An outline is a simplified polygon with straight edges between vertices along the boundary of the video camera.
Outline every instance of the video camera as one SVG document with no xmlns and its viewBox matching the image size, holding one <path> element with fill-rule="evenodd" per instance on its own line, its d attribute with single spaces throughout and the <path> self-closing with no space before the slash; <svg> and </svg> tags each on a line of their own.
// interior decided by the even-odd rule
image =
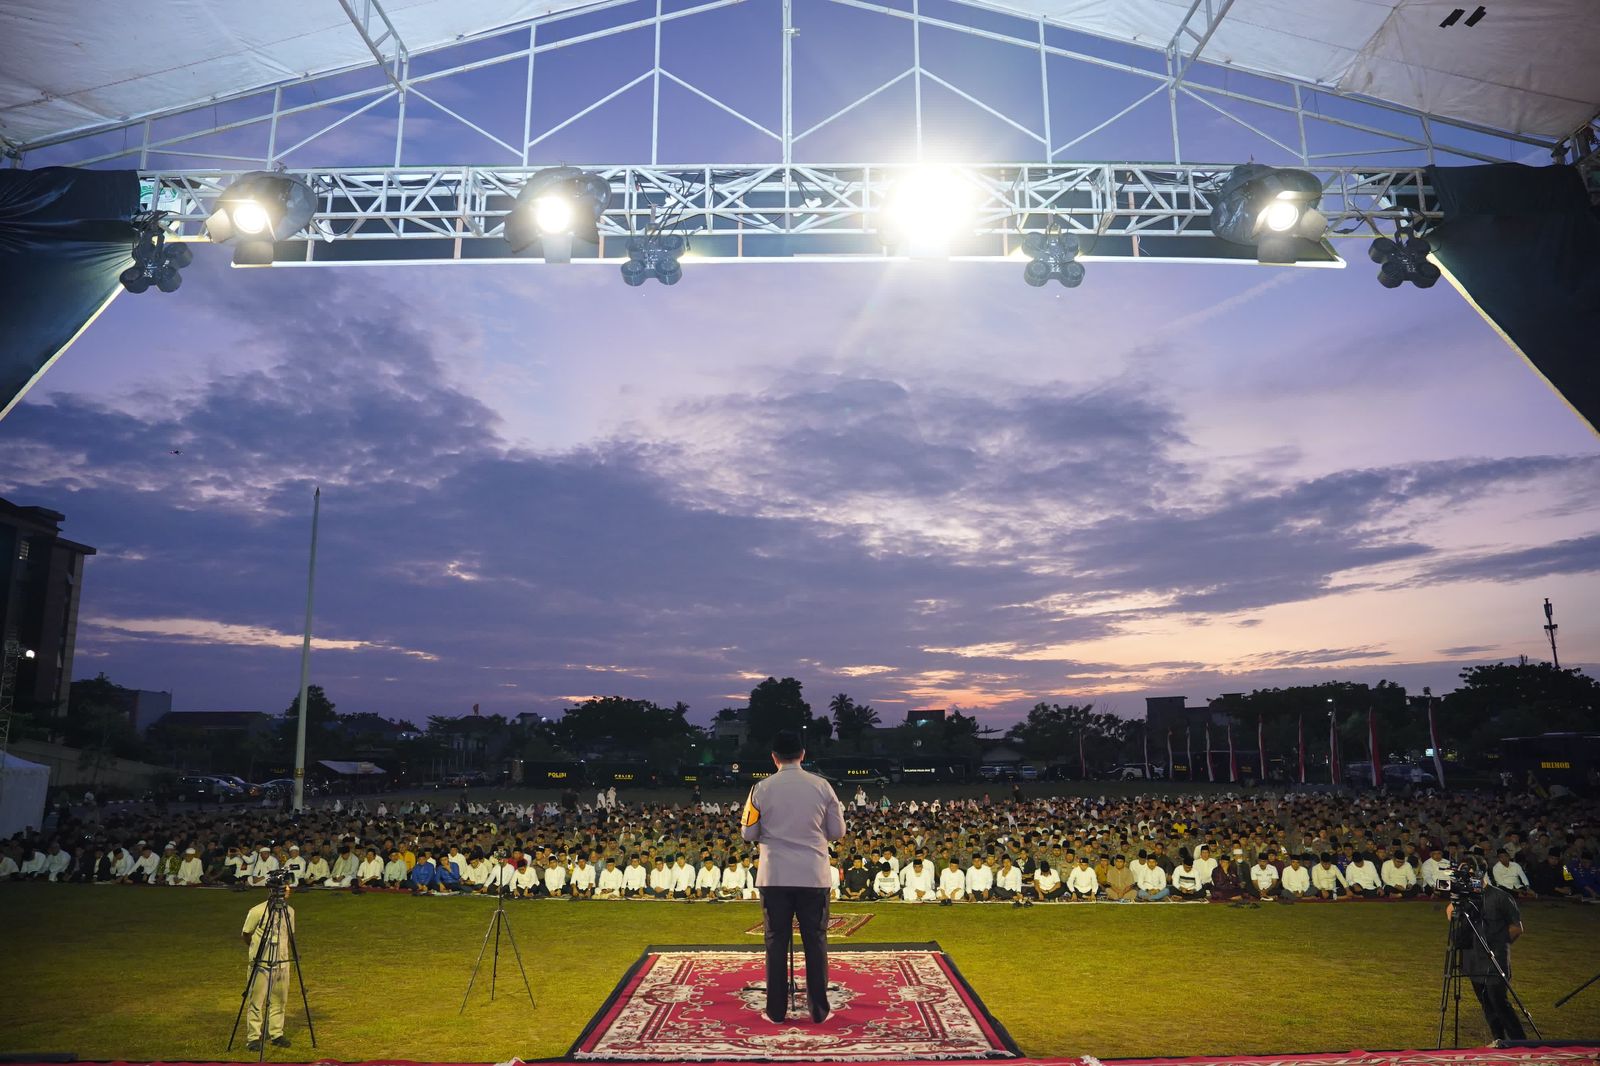
<svg viewBox="0 0 1600 1066">
<path fill-rule="evenodd" d="M 280 869 L 269 872 L 266 876 L 265 881 L 266 886 L 269 890 L 269 897 L 273 899 L 282 899 L 285 895 L 285 889 L 293 884 L 293 875 L 289 870 Z"/>
<path fill-rule="evenodd" d="M 1481 898 L 1486 878 L 1483 866 L 1475 858 L 1469 857 L 1457 864 L 1448 859 L 1442 860 L 1438 865 L 1436 883 L 1439 889 L 1453 902 L 1475 901 Z"/>
</svg>

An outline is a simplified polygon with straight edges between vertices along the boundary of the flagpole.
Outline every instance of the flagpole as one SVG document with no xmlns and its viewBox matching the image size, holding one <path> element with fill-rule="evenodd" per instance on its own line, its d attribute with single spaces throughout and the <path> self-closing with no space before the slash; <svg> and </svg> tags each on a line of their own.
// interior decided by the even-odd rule
<svg viewBox="0 0 1600 1066">
<path fill-rule="evenodd" d="M 293 805 L 296 810 L 304 809 L 306 734 L 309 670 L 309 657 L 311 649 L 314 583 L 320 507 L 320 486 L 315 491 L 308 574 L 304 633 L 301 654 L 293 794 Z"/>
<path fill-rule="evenodd" d="M 1425 687 L 1424 694 L 1427 700 L 1428 723 L 1430 742 L 1433 752 L 1433 756 L 1438 786 L 1442 791 L 1445 787 L 1444 772 L 1442 760 L 1442 753 L 1439 746 L 1434 710 L 1434 700 L 1429 690 Z"/>
</svg>

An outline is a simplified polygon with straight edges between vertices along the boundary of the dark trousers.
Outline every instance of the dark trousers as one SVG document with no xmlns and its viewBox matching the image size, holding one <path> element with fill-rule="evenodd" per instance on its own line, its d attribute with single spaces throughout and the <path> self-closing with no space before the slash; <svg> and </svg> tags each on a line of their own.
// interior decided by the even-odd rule
<svg viewBox="0 0 1600 1066">
<path fill-rule="evenodd" d="M 1526 1036 L 1520 1019 L 1509 1001 L 1506 985 L 1497 977 L 1481 980 L 1473 979 L 1471 983 L 1479 1001 L 1492 1034 L 1498 1040 L 1525 1040 Z"/>
<path fill-rule="evenodd" d="M 827 1011 L 827 928 L 829 916 L 829 889 L 800 887 L 762 887 L 760 891 L 762 904 L 766 953 L 767 1011 L 772 1018 L 782 1021 L 788 1014 L 789 989 L 787 969 L 793 924 L 798 921 L 805 961 L 807 994 L 812 1013 Z"/>
</svg>

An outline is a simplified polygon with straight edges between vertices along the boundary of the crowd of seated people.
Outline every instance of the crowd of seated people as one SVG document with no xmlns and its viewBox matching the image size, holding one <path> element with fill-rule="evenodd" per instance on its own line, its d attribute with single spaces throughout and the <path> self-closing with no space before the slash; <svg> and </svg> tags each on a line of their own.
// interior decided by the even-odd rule
<svg viewBox="0 0 1600 1066">
<path fill-rule="evenodd" d="M 1405 900 L 1437 895 L 1442 865 L 1478 855 L 1496 883 L 1521 897 L 1600 901 L 1600 806 L 1590 799 L 1524 793 L 1343 793 L 1252 790 L 1247 793 L 903 801 L 870 803 L 860 791 L 847 808 L 848 834 L 835 847 L 834 898 L 848 902 L 895 901 L 944 905 L 1110 902 Z M 60 806 L 47 828 L 0 842 L 0 879 L 174 887 L 262 887 L 276 870 L 302 888 L 403 892 L 419 896 L 502 895 L 519 899 L 729 901 L 757 899 L 757 853 L 738 836 L 738 803 L 624 804 L 611 792 L 591 804 L 469 800 L 437 806 L 424 802 L 332 802 L 297 812 L 252 808 L 184 809 L 139 805 L 101 810 Z"/>
</svg>

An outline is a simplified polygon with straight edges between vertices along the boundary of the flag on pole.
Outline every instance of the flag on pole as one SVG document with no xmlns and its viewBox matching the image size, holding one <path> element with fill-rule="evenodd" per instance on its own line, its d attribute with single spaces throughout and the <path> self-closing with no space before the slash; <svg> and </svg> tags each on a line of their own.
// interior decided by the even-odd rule
<svg viewBox="0 0 1600 1066">
<path fill-rule="evenodd" d="M 1080 759 L 1080 771 L 1082 780 L 1088 780 L 1088 774 L 1084 748 L 1083 732 L 1081 728 L 1078 737 L 1078 744 Z"/>
<path fill-rule="evenodd" d="M 1369 705 L 1368 714 L 1369 738 L 1369 754 L 1371 766 L 1371 773 L 1373 788 L 1382 787 L 1382 779 L 1381 762 L 1374 708 Z"/>
<path fill-rule="evenodd" d="M 1205 756 L 1207 765 L 1208 781 L 1215 782 L 1215 775 L 1211 749 L 1212 745 L 1209 720 L 1206 722 L 1204 731 L 1205 751 Z"/>
<path fill-rule="evenodd" d="M 1238 780 L 1236 752 L 1231 717 L 1227 725 L 1227 733 L 1229 749 L 1229 780 L 1235 784 Z"/>
<path fill-rule="evenodd" d="M 1336 708 L 1330 711 L 1330 769 L 1331 783 L 1337 787 L 1341 782 L 1338 746 L 1338 727 L 1337 712 Z"/>
<path fill-rule="evenodd" d="M 1297 738 L 1299 773 L 1300 784 L 1306 784 L 1306 768 L 1303 712 L 1298 717 Z"/>
<path fill-rule="evenodd" d="M 1433 698 L 1429 696 L 1427 706 L 1430 741 L 1438 784 L 1442 790 L 1445 786 L 1442 759 L 1442 755 L 1437 736 Z"/>
<path fill-rule="evenodd" d="M 1262 716 L 1258 714 L 1258 780 L 1265 782 L 1267 778 L 1267 771 L 1264 744 L 1264 728 Z"/>
<path fill-rule="evenodd" d="M 1168 781 L 1174 780 L 1174 760 L 1172 742 L 1172 732 L 1170 727 L 1167 729 L 1166 740 L 1168 759 Z"/>
<path fill-rule="evenodd" d="M 1186 723 L 1185 731 L 1186 745 L 1186 754 L 1188 769 L 1188 775 L 1190 780 L 1194 780 L 1196 771 L 1192 754 L 1192 737 L 1191 726 Z"/>
</svg>

